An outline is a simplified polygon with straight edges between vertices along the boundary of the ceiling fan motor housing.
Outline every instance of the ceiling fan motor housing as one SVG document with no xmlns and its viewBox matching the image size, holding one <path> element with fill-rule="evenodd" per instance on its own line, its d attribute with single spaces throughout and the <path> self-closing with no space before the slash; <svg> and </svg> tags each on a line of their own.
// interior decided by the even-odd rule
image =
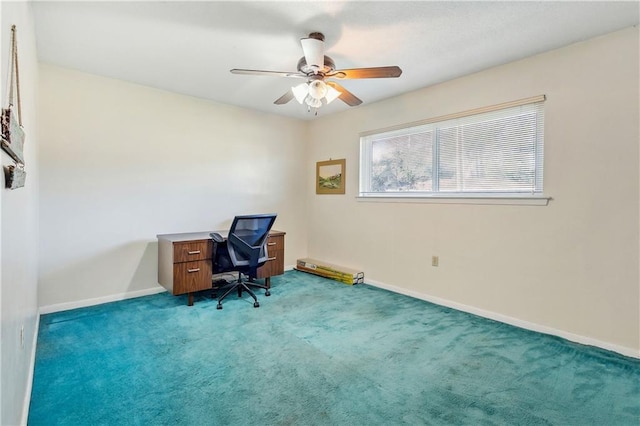
<svg viewBox="0 0 640 426">
<path fill-rule="evenodd" d="M 312 75 L 316 73 L 314 67 L 308 66 L 305 57 L 302 57 L 298 62 L 297 67 L 298 71 L 307 75 Z M 324 67 L 320 70 L 318 70 L 318 74 L 325 75 L 335 70 L 335 64 L 333 60 L 329 57 L 325 55 L 324 58 Z"/>
</svg>

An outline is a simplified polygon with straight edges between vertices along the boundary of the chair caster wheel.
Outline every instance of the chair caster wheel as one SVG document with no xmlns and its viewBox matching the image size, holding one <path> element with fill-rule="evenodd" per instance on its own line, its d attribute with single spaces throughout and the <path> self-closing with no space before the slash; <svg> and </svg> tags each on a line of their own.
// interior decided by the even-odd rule
<svg viewBox="0 0 640 426">
<path fill-rule="evenodd" d="M 223 307 L 220 303 L 216 305 L 218 306 L 215 308 L 219 310 L 223 309 Z"/>
<path fill-rule="evenodd" d="M 256 301 L 257 302 L 254 302 L 253 306 L 255 307 L 253 308 L 257 308 L 261 305 L 258 304 L 260 303 Z"/>
<path fill-rule="evenodd" d="M 268 290 L 265 292 L 265 296 L 270 296 L 271 294 Z"/>
</svg>

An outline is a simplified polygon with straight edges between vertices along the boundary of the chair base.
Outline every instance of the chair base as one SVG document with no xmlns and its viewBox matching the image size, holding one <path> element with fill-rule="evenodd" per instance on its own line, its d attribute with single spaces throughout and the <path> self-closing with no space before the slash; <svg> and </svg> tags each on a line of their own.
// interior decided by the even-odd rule
<svg viewBox="0 0 640 426">
<path fill-rule="evenodd" d="M 262 285 L 252 281 L 247 282 L 242 280 L 242 275 L 240 272 L 239 275 L 238 280 L 225 291 L 222 296 L 218 299 L 218 303 L 216 307 L 218 310 L 223 309 L 222 302 L 229 294 L 237 289 L 238 297 L 242 297 L 243 291 L 248 293 L 254 300 L 253 308 L 257 308 L 260 306 L 255 294 L 249 286 L 265 289 L 265 296 L 270 296 L 269 286 L 265 285 Z M 216 298 L 217 296 L 214 289 L 214 291 L 212 294 L 212 298 Z"/>
</svg>

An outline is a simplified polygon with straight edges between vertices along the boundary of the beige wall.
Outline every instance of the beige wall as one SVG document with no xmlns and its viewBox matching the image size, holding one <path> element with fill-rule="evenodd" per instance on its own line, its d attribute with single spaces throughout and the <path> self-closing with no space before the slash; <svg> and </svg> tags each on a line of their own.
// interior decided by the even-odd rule
<svg viewBox="0 0 640 426">
<path fill-rule="evenodd" d="M 26 404 L 30 395 L 33 354 L 35 350 L 35 335 L 37 328 L 37 257 L 38 225 L 37 221 L 38 189 L 38 160 L 37 156 L 38 138 L 36 121 L 38 68 L 33 24 L 29 2 L 0 2 L 1 14 L 0 38 L 1 46 L 1 91 L 2 107 L 6 107 L 7 91 L 7 75 L 9 62 L 11 25 L 16 25 L 19 49 L 20 81 L 23 122 L 26 138 L 24 147 L 25 167 L 27 174 L 25 187 L 14 190 L 5 189 L 4 173 L 2 173 L 0 192 L 1 219 L 0 234 L 1 245 L 0 252 L 1 349 L 0 362 L 1 371 L 0 406 L 0 425 L 15 425 L 26 420 Z M 14 164 L 12 159 L 2 150 L 1 157 L 2 166 Z M 24 345 L 21 341 L 21 329 L 24 329 Z"/>
<path fill-rule="evenodd" d="M 312 141 L 308 158 L 309 256 L 363 270 L 368 281 L 409 294 L 529 327 L 640 356 L 639 205 L 639 55 L 638 28 L 632 28 L 427 88 L 409 94 L 313 121 L 310 126 Z M 541 94 L 547 95 L 545 137 L 545 193 L 554 198 L 548 206 L 522 206 L 382 203 L 358 202 L 359 132 L 386 127 Z M 331 158 L 347 158 L 346 195 L 314 195 L 315 162 Z M 429 266 L 432 254 L 440 256 L 440 267 Z"/>
<path fill-rule="evenodd" d="M 307 143 L 305 122 L 242 109 L 47 65 L 40 65 L 40 113 L 41 151 L 39 304 L 47 306 L 134 293 L 157 287 L 157 234 L 226 229 L 235 214 L 277 212 L 278 216 L 274 228 L 287 232 L 285 265 L 294 265 L 296 255 L 306 252 L 306 205 L 303 197 Z"/>
</svg>

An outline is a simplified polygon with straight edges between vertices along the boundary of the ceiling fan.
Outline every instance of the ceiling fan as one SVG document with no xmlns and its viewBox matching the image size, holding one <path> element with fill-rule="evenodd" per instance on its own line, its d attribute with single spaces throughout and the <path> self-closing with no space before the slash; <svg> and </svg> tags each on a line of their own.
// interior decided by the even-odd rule
<svg viewBox="0 0 640 426">
<path fill-rule="evenodd" d="M 330 79 L 398 78 L 403 71 L 397 66 L 344 69 L 335 69 L 335 62 L 329 57 L 324 55 L 324 34 L 317 32 L 311 32 L 308 37 L 301 39 L 301 43 L 304 56 L 298 61 L 297 72 L 287 72 L 241 69 L 230 69 L 231 73 L 240 74 L 298 78 L 306 79 L 306 82 L 293 87 L 273 103 L 279 105 L 285 104 L 295 98 L 300 104 L 304 103 L 308 104 L 308 109 L 321 107 L 323 103 L 327 104 L 338 98 L 350 106 L 357 106 L 363 101 L 335 81 L 326 81 Z"/>
</svg>

